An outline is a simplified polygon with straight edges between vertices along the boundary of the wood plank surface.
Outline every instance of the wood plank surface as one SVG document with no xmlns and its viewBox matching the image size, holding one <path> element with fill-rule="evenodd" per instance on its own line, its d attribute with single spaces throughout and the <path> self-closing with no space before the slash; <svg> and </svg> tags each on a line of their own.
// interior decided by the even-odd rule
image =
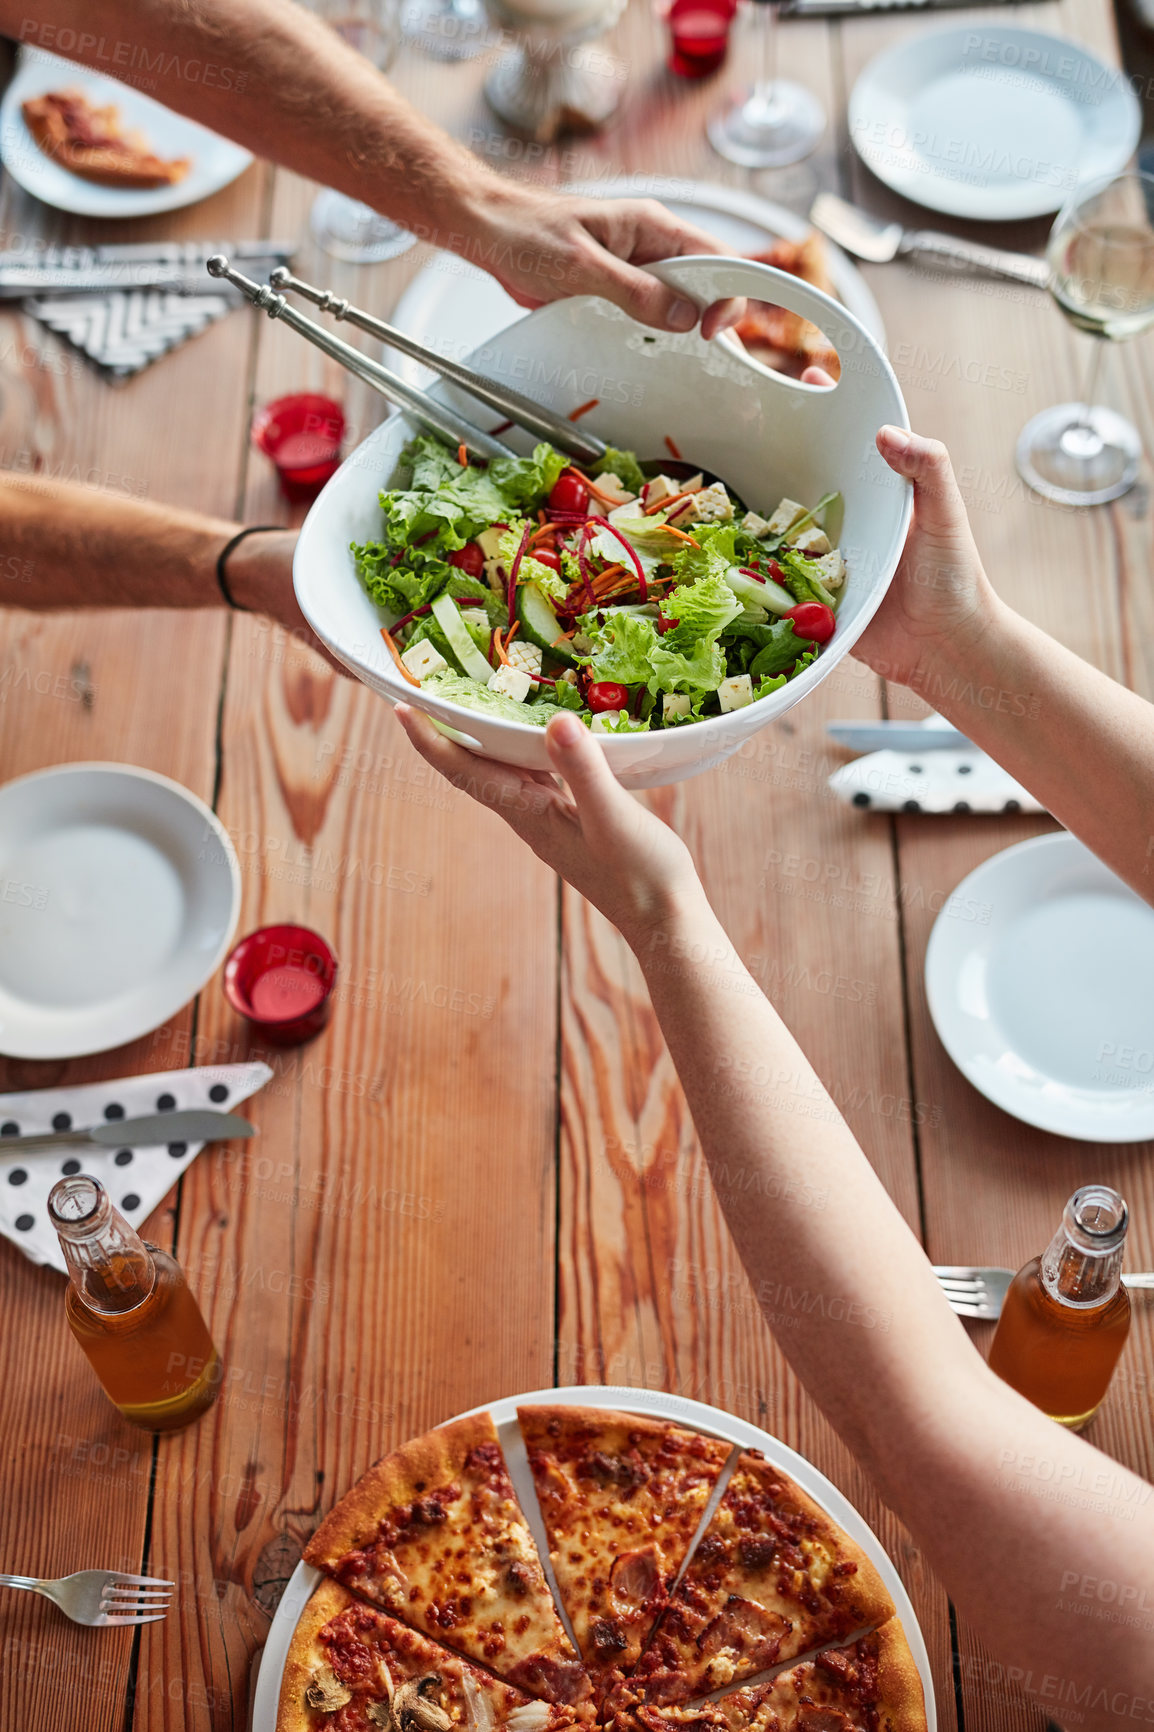
<svg viewBox="0 0 1154 1732">
<path fill-rule="evenodd" d="M 828 1472 L 875 1527 L 908 1585 L 931 1652 L 940 1723 L 1018 1732 L 1036 1721 L 964 1627 L 953 1642 L 944 1590 L 786 1368 L 739 1267 L 637 969 L 616 932 L 529 856 L 497 820 L 431 778 L 381 702 L 265 623 L 215 614 L 0 615 L 0 773 L 5 779 L 46 763 L 107 756 L 162 770 L 217 803 L 243 861 L 243 930 L 282 918 L 313 925 L 334 943 L 342 968 L 332 1025 L 314 1044 L 286 1053 L 261 1048 L 230 1013 L 216 983 L 155 1038 L 69 1066 L 0 1066 L 0 1088 L 266 1056 L 276 1074 L 252 1106 L 259 1140 L 202 1154 L 149 1230 L 177 1248 L 227 1362 L 222 1400 L 190 1431 L 152 1447 L 112 1415 L 64 1327 L 60 1279 L 0 1244 L 0 1283 L 16 1328 L 0 1347 L 3 1559 L 26 1571 L 139 1561 L 179 1582 L 178 1612 L 131 1638 L 80 1630 L 19 1595 L 1 1603 L 0 1723 L 132 1732 L 246 1726 L 251 1666 L 286 1578 L 318 1518 L 378 1453 L 466 1406 L 554 1381 L 630 1383 L 712 1403 L 766 1427 Z M 828 718 L 919 713 L 925 705 L 847 661 L 817 694 L 713 773 L 644 797 L 685 836 L 738 949 L 799 1038 L 903 1212 L 937 1258 L 1021 1262 L 1046 1239 L 1073 1185 L 1092 1175 L 1121 1185 L 1134 1209 L 1132 1266 L 1152 1262 L 1149 1149 L 1094 1148 L 1032 1133 L 976 1096 L 948 1061 L 928 1022 L 921 967 L 935 908 L 970 867 L 1046 821 L 890 819 L 851 811 L 829 797 Z M 1040 504 L 1014 476 L 1013 439 L 1034 409 L 1077 394 L 1084 349 L 1043 295 L 896 266 L 868 271 L 915 424 L 950 444 L 983 553 L 1006 599 L 1111 673 L 1154 695 L 1149 484 L 1106 511 L 1069 513 Z M 381 401 L 283 329 L 242 311 L 115 392 L 16 314 L 0 316 L 0 467 L 54 472 L 255 522 L 299 521 L 246 441 L 252 408 L 289 389 L 323 389 L 343 400 L 353 444 L 381 418 Z M 604 180 L 622 172 L 748 187 L 803 214 L 823 185 L 916 223 L 926 219 L 871 178 L 851 152 L 844 115 L 853 80 L 871 55 L 920 26 L 898 16 L 780 29 L 780 69 L 816 90 L 832 118 L 826 140 L 805 164 L 750 175 L 711 153 L 703 124 L 749 53 L 740 41 L 719 78 L 685 85 L 663 70 L 663 29 L 646 3 L 634 0 L 607 43 L 622 59 L 624 104 L 612 128 L 549 150 L 507 137 L 483 103 L 484 62 L 434 63 L 406 49 L 394 74 L 400 86 L 494 167 L 545 182 Z M 306 235 L 309 183 L 259 167 L 203 208 L 132 227 L 142 235 Z M 1131 1344 L 1093 1439 L 1141 1471 L 1152 1472 L 1150 1322 L 1140 1302 Z M 301 272 L 385 315 L 429 254 L 422 246 L 385 267 L 342 267 L 303 242 Z M 1060 1 L 948 20 L 1018 20 L 1114 51 L 1102 0 Z M 90 239 L 83 224 L 44 210 L 6 184 L 0 229 Z M 800 1184 L 811 1102 L 790 1078 L 741 1079 L 796 1119 Z M 1117 364 L 1110 389 L 1153 441 L 1148 369 Z M 1021 227 L 1012 244 L 1040 246 L 1046 221 Z"/>
</svg>

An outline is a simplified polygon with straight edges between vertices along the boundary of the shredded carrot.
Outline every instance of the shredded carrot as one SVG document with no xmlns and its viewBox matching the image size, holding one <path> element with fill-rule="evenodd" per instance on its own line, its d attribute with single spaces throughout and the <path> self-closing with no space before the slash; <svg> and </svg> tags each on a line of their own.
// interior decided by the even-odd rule
<svg viewBox="0 0 1154 1732">
<path fill-rule="evenodd" d="M 599 405 L 600 399 L 591 399 L 586 402 L 572 411 L 567 417 L 570 422 L 575 422 Z"/>
<path fill-rule="evenodd" d="M 527 553 L 536 545 L 543 542 L 556 532 L 557 526 L 551 523 L 542 522 L 531 534 L 526 547 Z"/>
<path fill-rule="evenodd" d="M 538 525 L 543 526 L 547 523 L 547 517 L 544 508 L 540 508 L 537 513 Z"/>
<path fill-rule="evenodd" d="M 568 470 L 580 479 L 599 502 L 614 507 L 620 502 L 614 497 L 600 490 L 592 479 L 574 466 L 569 464 Z"/>
<path fill-rule="evenodd" d="M 576 631 L 574 627 L 560 635 L 558 638 L 552 641 L 551 647 L 556 647 L 574 636 Z"/>
<path fill-rule="evenodd" d="M 505 635 L 503 647 L 507 649 L 508 646 L 519 629 L 520 621 L 518 620 L 508 629 Z"/>
<path fill-rule="evenodd" d="M 682 461 L 682 454 L 674 441 L 669 435 L 664 436 L 664 443 L 673 458 L 678 461 Z"/>
<path fill-rule="evenodd" d="M 458 447 L 457 453 L 458 461 L 462 467 L 468 466 L 468 457 L 466 444 L 462 441 Z"/>
<path fill-rule="evenodd" d="M 507 665 L 509 659 L 505 652 L 502 640 L 501 628 L 494 628 L 491 641 L 492 647 L 496 649 L 499 662 Z"/>
<path fill-rule="evenodd" d="M 668 498 L 651 505 L 647 504 L 643 508 L 643 514 L 650 515 L 669 509 L 683 501 L 694 496 L 698 489 L 687 489 Z"/>
<path fill-rule="evenodd" d="M 594 576 L 594 591 L 600 593 L 599 587 L 605 579 L 615 578 L 625 573 L 627 568 L 621 562 L 604 568 Z M 630 573 L 634 583 L 636 582 L 635 574 Z"/>
<path fill-rule="evenodd" d="M 695 547 L 700 549 L 700 544 L 689 534 L 676 528 L 667 523 L 661 526 L 668 532 Z"/>
<path fill-rule="evenodd" d="M 381 635 L 397 666 L 398 670 L 406 681 L 419 689 L 421 683 L 404 664 L 397 646 L 395 642 L 387 628 L 381 627 Z"/>
</svg>

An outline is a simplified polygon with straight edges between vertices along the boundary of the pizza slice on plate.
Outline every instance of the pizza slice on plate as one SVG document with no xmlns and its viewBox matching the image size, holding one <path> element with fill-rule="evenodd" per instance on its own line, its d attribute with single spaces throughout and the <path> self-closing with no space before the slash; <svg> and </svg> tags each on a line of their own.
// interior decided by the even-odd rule
<svg viewBox="0 0 1154 1732">
<path fill-rule="evenodd" d="M 589 1680 L 558 1618 L 532 1536 L 520 1509 L 491 1416 L 483 1412 L 440 1427 L 377 1462 L 332 1510 L 306 1547 L 305 1558 L 342 1582 L 350 1590 L 480 1664 L 527 1693 L 580 1708 L 583 1718 L 593 1713 Z"/>
<path fill-rule="evenodd" d="M 618 1713 L 611 1732 L 927 1732 L 923 1685 L 899 1621 L 894 1618 L 847 1646 L 830 1649 L 785 1670 L 763 1683 L 749 1684 L 719 1699 L 683 1706 L 639 1703 Z"/>
<path fill-rule="evenodd" d="M 177 183 L 189 173 L 192 158 L 165 159 L 158 157 L 139 133 L 122 131 L 116 106 L 94 107 L 80 90 L 71 89 L 46 93 L 22 103 L 22 114 L 31 135 L 42 151 L 80 178 L 110 186 L 143 190 Z"/>
<path fill-rule="evenodd" d="M 276 1732 L 498 1732 L 557 1732 L 573 1723 L 571 1710 L 530 1698 L 433 1641 L 352 1596 L 336 1582 L 326 1581 L 313 1594 L 296 1626 L 283 1673 Z"/>
<path fill-rule="evenodd" d="M 720 1472 L 732 1452 L 732 1445 L 664 1421 L 598 1409 L 559 1405 L 517 1409 L 549 1543 L 551 1561 L 563 1604 L 599 1695 L 614 1676 L 633 1668 L 669 1595 Z"/>
<path fill-rule="evenodd" d="M 650 1703 L 678 1703 L 732 1685 L 818 1647 L 846 1641 L 853 1633 L 891 1618 L 895 1609 L 870 1559 L 791 1478 L 754 1451 L 743 1452 L 711 1521 L 632 1679 Z"/>
</svg>

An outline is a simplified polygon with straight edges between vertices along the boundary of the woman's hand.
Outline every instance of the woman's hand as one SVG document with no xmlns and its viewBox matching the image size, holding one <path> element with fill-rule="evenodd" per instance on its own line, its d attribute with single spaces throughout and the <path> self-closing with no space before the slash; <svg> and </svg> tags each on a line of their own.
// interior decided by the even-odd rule
<svg viewBox="0 0 1154 1732">
<path fill-rule="evenodd" d="M 884 678 L 925 690 L 931 698 L 930 670 L 944 657 L 964 656 L 989 626 L 1000 604 L 981 563 L 946 448 L 939 442 L 887 425 L 877 433 L 877 448 L 893 471 L 914 484 L 914 517 L 894 580 L 880 609 L 856 645 L 854 653 Z"/>
<path fill-rule="evenodd" d="M 453 784 L 498 813 L 547 865 L 551 866 L 614 923 L 635 950 L 654 931 L 704 895 L 685 842 L 620 786 L 588 730 L 572 713 L 556 716 L 544 734 L 550 759 L 568 786 L 563 789 L 550 773 L 523 770 L 478 757 L 443 736 L 423 713 L 401 703 L 395 711 L 409 738 L 421 755 Z"/>
<path fill-rule="evenodd" d="M 491 272 L 519 305 L 531 309 L 565 296 L 593 294 L 611 301 L 640 322 L 661 329 L 683 332 L 693 329 L 699 319 L 699 307 L 640 268 L 675 255 L 724 253 L 719 241 L 681 220 L 655 199 L 601 199 L 581 197 L 492 176 L 480 183 L 484 189 L 471 204 L 467 233 L 448 241 L 462 256 Z M 702 337 L 709 339 L 741 318 L 744 302 L 725 299 L 700 314 Z"/>
</svg>

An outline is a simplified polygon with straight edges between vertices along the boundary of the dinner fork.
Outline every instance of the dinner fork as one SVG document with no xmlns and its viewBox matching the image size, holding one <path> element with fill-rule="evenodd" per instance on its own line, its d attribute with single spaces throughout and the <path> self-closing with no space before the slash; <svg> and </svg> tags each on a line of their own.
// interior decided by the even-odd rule
<svg viewBox="0 0 1154 1732">
<path fill-rule="evenodd" d="M 51 1600 L 74 1622 L 91 1626 L 104 1626 L 145 1623 L 163 1619 L 168 1609 L 174 1582 L 107 1570 L 92 1569 L 77 1572 L 60 1579 L 39 1579 L 0 1572 L 0 1586 L 32 1590 Z"/>
<path fill-rule="evenodd" d="M 934 1271 L 952 1307 L 959 1315 L 979 1320 L 996 1321 L 1000 1316 L 1007 1292 L 1016 1272 L 1006 1268 L 963 1266 L 934 1266 Z M 1122 1284 L 1132 1290 L 1154 1290 L 1154 1272 L 1136 1272 L 1122 1274 Z"/>
</svg>

